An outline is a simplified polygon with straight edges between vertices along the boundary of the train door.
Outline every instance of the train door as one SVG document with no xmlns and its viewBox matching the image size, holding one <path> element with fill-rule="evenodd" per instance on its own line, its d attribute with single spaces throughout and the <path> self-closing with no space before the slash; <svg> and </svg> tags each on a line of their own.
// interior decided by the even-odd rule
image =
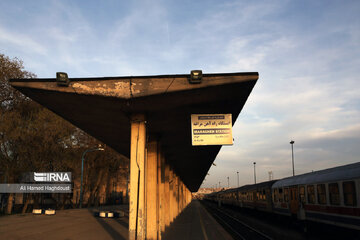
<svg viewBox="0 0 360 240">
<path fill-rule="evenodd" d="M 295 216 L 298 212 L 299 208 L 299 205 L 298 190 L 297 186 L 294 186 L 289 188 L 290 192 L 290 210 L 291 214 L 295 214 Z"/>
</svg>

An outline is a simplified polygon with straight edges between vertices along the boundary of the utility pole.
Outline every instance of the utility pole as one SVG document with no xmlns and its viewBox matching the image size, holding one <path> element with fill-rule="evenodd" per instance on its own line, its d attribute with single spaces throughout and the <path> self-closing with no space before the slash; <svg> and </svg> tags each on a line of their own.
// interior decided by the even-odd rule
<svg viewBox="0 0 360 240">
<path fill-rule="evenodd" d="M 294 165 L 294 157 L 293 144 L 295 143 L 292 139 L 290 143 L 291 144 L 292 152 L 292 162 L 293 176 L 295 176 Z"/>
<path fill-rule="evenodd" d="M 273 180 L 273 172 L 271 171 L 268 172 L 269 176 L 269 181 Z"/>
<path fill-rule="evenodd" d="M 237 170 L 237 185 L 239 188 L 239 172 Z"/>
<path fill-rule="evenodd" d="M 83 152 L 82 156 L 81 160 L 82 158 L 81 167 L 81 176 L 80 193 L 80 197 L 79 202 L 80 200 L 79 207 L 80 208 L 82 208 L 83 196 L 83 179 L 84 163 L 86 153 L 96 151 L 104 151 L 104 148 L 100 147 L 97 148 L 89 149 L 88 149 Z"/>
<path fill-rule="evenodd" d="M 253 162 L 254 166 L 254 181 L 256 185 L 256 169 L 255 171 L 256 166 L 256 162 Z"/>
</svg>

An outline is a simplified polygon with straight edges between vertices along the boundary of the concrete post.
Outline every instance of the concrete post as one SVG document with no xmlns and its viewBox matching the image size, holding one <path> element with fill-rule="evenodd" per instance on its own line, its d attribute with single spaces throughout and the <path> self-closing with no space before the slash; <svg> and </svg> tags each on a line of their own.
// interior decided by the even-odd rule
<svg viewBox="0 0 360 240">
<path fill-rule="evenodd" d="M 170 218 L 170 225 L 173 221 L 174 219 L 174 212 L 175 206 L 174 208 L 175 203 L 174 198 L 174 175 L 172 169 L 170 169 L 169 174 L 169 193 L 170 199 L 169 203 L 170 209 L 169 208 Z"/>
<path fill-rule="evenodd" d="M 136 114 L 131 117 L 131 132 L 130 167 L 130 192 L 129 215 L 129 240 L 141 240 L 145 239 L 145 218 L 146 220 L 145 211 L 145 186 L 144 182 L 145 164 L 145 151 L 146 135 L 145 116 L 142 114 Z"/>
<path fill-rule="evenodd" d="M 192 199 L 192 194 L 190 190 L 188 188 L 187 191 L 187 195 L 188 193 L 187 200 L 187 205 L 190 204 L 190 203 Z"/>
<path fill-rule="evenodd" d="M 184 210 L 186 208 L 187 204 L 187 199 L 186 201 L 187 197 L 187 188 L 184 183 Z"/>
<path fill-rule="evenodd" d="M 183 209 L 185 209 L 186 205 L 186 187 L 184 183 L 183 185 Z"/>
<path fill-rule="evenodd" d="M 185 207 L 185 186 L 183 182 L 182 181 L 181 190 L 181 211 L 183 211 Z"/>
<path fill-rule="evenodd" d="M 190 190 L 188 188 L 188 204 L 190 204 L 192 200 L 192 194 Z"/>
<path fill-rule="evenodd" d="M 165 159 L 162 153 L 159 150 L 158 165 L 158 173 L 159 193 L 159 233 L 158 235 L 160 240 L 161 238 L 161 233 L 165 231 L 165 213 L 166 215 L 165 208 Z"/>
<path fill-rule="evenodd" d="M 146 182 L 145 180 L 146 186 L 146 239 L 151 240 L 156 240 L 158 232 L 158 200 L 157 185 L 158 187 L 157 181 L 158 165 L 157 167 L 158 161 L 158 145 L 156 141 L 152 141 L 148 143 L 147 151 L 146 166 Z"/>
<path fill-rule="evenodd" d="M 170 178 L 169 173 L 170 175 L 170 168 L 168 164 L 165 164 L 165 183 L 164 188 L 165 204 L 165 225 L 167 228 L 170 224 L 170 183 L 169 185 Z"/>
<path fill-rule="evenodd" d="M 175 193 L 176 203 L 175 218 L 176 217 L 178 216 L 180 211 L 178 210 L 180 210 L 179 207 L 179 187 L 180 185 L 179 176 L 176 175 L 176 189 Z"/>
<path fill-rule="evenodd" d="M 182 206 L 181 202 L 182 200 L 181 201 L 182 193 L 181 195 L 182 183 L 180 177 L 178 180 L 178 191 L 179 189 L 178 194 L 178 200 L 179 202 L 178 207 L 179 205 L 178 210 L 178 214 L 180 214 L 182 210 Z"/>
<path fill-rule="evenodd" d="M 184 208 L 186 208 L 187 204 L 187 199 L 188 193 L 187 192 L 187 188 L 185 185 L 184 192 Z"/>
</svg>

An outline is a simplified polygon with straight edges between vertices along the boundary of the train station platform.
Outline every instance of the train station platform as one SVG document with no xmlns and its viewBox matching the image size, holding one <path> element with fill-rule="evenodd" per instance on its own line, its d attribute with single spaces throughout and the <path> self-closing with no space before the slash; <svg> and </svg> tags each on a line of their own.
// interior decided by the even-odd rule
<svg viewBox="0 0 360 240">
<path fill-rule="evenodd" d="M 227 240 L 234 239 L 226 231 L 207 211 L 201 204 L 198 200 L 193 200 L 174 221 L 165 231 L 162 236 L 162 239 L 181 240 L 185 239 L 190 240 L 216 240 L 220 239 Z"/>
<path fill-rule="evenodd" d="M 68 78 L 66 73 L 57 73 L 56 78 L 42 79 L 11 79 L 11 85 L 28 97 L 41 104 L 129 159 L 130 163 L 129 189 L 131 193 L 129 201 L 128 238 L 132 240 L 156 239 L 168 226 L 170 237 L 164 239 L 185 239 L 184 234 L 190 239 L 224 239 L 224 232 L 196 201 L 188 206 L 192 198 L 192 192 L 197 192 L 221 148 L 223 144 L 232 144 L 231 127 L 235 122 L 259 77 L 258 72 L 232 73 L 213 73 L 203 74 L 201 70 L 196 70 L 186 74 L 143 76 L 81 78 Z M 227 142 L 210 142 L 198 137 L 210 133 L 231 141 Z M 193 126 L 201 126 L 199 133 L 192 130 Z M 115 233 L 109 227 L 107 232 Z M 209 133 L 201 132 L 207 129 Z"/>
</svg>

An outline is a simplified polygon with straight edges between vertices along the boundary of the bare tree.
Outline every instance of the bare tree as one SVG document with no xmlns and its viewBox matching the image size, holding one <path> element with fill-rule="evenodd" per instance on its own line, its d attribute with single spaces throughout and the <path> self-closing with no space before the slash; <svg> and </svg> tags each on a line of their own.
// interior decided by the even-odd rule
<svg viewBox="0 0 360 240">
<path fill-rule="evenodd" d="M 102 143 L 88 135 L 68 122 L 26 97 L 11 87 L 9 83 L 9 79 L 16 78 L 32 78 L 36 75 L 24 70 L 22 61 L 16 58 L 12 59 L 0 53 L 0 168 L 3 172 L 3 179 L 0 179 L 1 182 L 15 183 L 19 181 L 19 177 L 23 172 L 44 171 L 68 171 L 72 172 L 73 179 L 80 179 L 81 154 L 88 148 L 96 147 Z M 99 191 L 103 187 L 108 185 L 110 179 L 114 179 L 119 173 L 120 166 L 128 166 L 128 159 L 117 153 L 113 150 L 103 145 L 106 151 L 93 153 L 87 156 L 84 174 L 85 178 L 84 187 L 84 191 L 90 195 L 88 203 L 88 206 L 98 202 Z M 25 198 L 25 202 L 23 206 L 22 212 L 26 212 L 31 201 L 34 200 L 34 205 L 40 205 L 41 194 L 28 194 Z M 14 194 L 8 194 L 6 213 L 11 214 L 13 206 Z M 61 201 L 55 204 L 63 209 L 70 200 L 70 194 L 61 196 Z M 128 176 L 124 173 L 124 180 Z"/>
</svg>

